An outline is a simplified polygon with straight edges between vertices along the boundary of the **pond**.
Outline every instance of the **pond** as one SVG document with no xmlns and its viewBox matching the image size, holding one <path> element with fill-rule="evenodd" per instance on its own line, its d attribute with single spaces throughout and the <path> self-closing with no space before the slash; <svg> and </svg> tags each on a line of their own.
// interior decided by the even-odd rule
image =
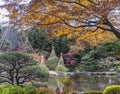
<svg viewBox="0 0 120 94">
<path fill-rule="evenodd" d="M 71 86 L 72 89 L 79 91 L 86 92 L 84 91 L 95 90 L 103 90 L 106 86 L 111 85 L 120 85 L 120 77 L 119 77 L 115 75 L 92 75 L 82 74 L 78 73 L 80 74 L 76 74 L 73 76 L 71 76 L 71 78 L 73 81 L 72 85 Z M 56 77 L 52 77 L 48 80 L 50 81 L 47 83 L 49 88 L 56 90 L 58 87 L 58 86 L 57 82 Z"/>
</svg>

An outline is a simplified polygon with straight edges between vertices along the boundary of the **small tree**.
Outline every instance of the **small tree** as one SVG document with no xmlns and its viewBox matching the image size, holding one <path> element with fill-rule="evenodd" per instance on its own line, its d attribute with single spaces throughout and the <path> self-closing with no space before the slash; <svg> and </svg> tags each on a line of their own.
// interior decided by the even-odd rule
<svg viewBox="0 0 120 94">
<path fill-rule="evenodd" d="M 6 82 L 7 82 L 14 85 L 14 84 L 18 85 L 22 84 L 26 82 L 31 82 L 35 80 L 38 81 L 42 81 L 40 80 L 44 81 L 47 80 L 48 76 L 49 78 L 49 73 L 47 68 L 43 67 L 42 65 L 38 65 L 38 62 L 30 55 L 24 53 L 14 52 L 10 52 L 6 53 L 0 54 L 0 77 L 4 78 Z"/>
<path fill-rule="evenodd" d="M 49 57 L 47 61 L 46 66 L 51 70 L 55 70 L 56 66 L 57 68 L 58 62 L 58 57 L 56 56 L 51 56 L 53 57 Z"/>
<path fill-rule="evenodd" d="M 58 62 L 59 61 L 57 56 L 56 55 L 54 48 L 54 46 L 52 46 L 52 50 L 50 55 L 47 61 L 46 66 L 51 70 L 55 70 L 56 66 L 57 68 Z"/>
<path fill-rule="evenodd" d="M 56 68 L 56 72 L 59 73 L 63 73 L 67 71 L 67 69 L 64 64 L 64 59 L 63 61 L 62 52 L 58 63 L 58 64 Z"/>
<path fill-rule="evenodd" d="M 67 68 L 66 67 L 62 65 L 58 65 L 56 68 L 56 72 L 58 73 L 62 73 L 67 72 Z"/>
</svg>

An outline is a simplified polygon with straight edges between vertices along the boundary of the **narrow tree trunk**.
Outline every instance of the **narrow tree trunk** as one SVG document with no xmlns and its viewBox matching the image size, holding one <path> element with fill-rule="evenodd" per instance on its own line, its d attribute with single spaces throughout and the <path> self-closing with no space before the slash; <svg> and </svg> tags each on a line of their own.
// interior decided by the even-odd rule
<svg viewBox="0 0 120 94">
<path fill-rule="evenodd" d="M 110 21 L 106 19 L 106 23 L 110 28 L 112 33 L 113 32 L 117 38 L 120 38 L 120 31 L 119 31 L 114 27 Z"/>
<path fill-rule="evenodd" d="M 120 38 L 120 32 L 115 29 L 112 29 L 112 32 L 117 36 L 115 37 Z"/>
<path fill-rule="evenodd" d="M 10 78 L 10 81 L 13 86 L 14 84 L 14 79 L 13 70 L 12 68 L 9 72 L 10 76 L 9 74 Z"/>
</svg>

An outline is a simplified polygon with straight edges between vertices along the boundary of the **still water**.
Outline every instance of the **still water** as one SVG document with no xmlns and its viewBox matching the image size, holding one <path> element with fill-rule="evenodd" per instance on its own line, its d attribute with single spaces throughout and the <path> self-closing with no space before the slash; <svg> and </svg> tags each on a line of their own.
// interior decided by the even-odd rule
<svg viewBox="0 0 120 94">
<path fill-rule="evenodd" d="M 108 75 L 94 75 L 80 74 L 76 74 L 73 76 L 71 76 L 71 78 L 73 82 L 71 86 L 72 89 L 79 91 L 83 91 L 83 92 L 91 90 L 103 90 L 106 86 L 111 85 L 120 85 L 120 77 L 113 75 L 112 76 Z M 58 87 L 58 80 L 56 80 L 56 77 L 51 77 L 48 82 L 48 84 L 47 82 L 49 88 L 56 90 Z"/>
</svg>

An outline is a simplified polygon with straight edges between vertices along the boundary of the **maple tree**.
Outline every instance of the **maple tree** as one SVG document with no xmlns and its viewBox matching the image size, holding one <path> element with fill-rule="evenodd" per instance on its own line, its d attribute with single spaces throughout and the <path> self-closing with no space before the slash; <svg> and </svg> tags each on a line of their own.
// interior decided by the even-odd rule
<svg viewBox="0 0 120 94">
<path fill-rule="evenodd" d="M 56 32 L 51 36 L 59 36 L 63 34 L 67 35 L 68 38 L 72 38 L 74 37 L 78 39 L 77 41 L 80 42 L 80 40 L 83 40 L 89 37 L 91 38 L 90 41 L 93 40 L 94 40 L 94 44 L 99 39 L 95 38 L 97 37 L 101 40 L 105 40 L 106 35 L 108 39 L 108 36 L 114 35 L 118 38 L 120 38 L 120 34 L 119 29 L 120 31 L 119 25 L 119 21 L 120 9 L 119 4 L 120 6 L 120 1 L 118 0 L 29 0 L 31 1 L 27 4 L 23 4 L 19 3 L 23 0 L 12 1 L 14 0 L 6 0 L 10 2 L 5 5 L 7 6 L 6 7 L 10 13 L 9 14 L 10 20 L 11 18 L 11 22 L 20 27 L 26 27 L 31 26 L 29 27 L 44 28 L 52 29 Z M 109 32 L 104 32 L 104 31 L 108 31 Z M 97 35 L 101 34 L 98 37 Z M 97 36 L 95 37 L 92 36 Z"/>
</svg>

